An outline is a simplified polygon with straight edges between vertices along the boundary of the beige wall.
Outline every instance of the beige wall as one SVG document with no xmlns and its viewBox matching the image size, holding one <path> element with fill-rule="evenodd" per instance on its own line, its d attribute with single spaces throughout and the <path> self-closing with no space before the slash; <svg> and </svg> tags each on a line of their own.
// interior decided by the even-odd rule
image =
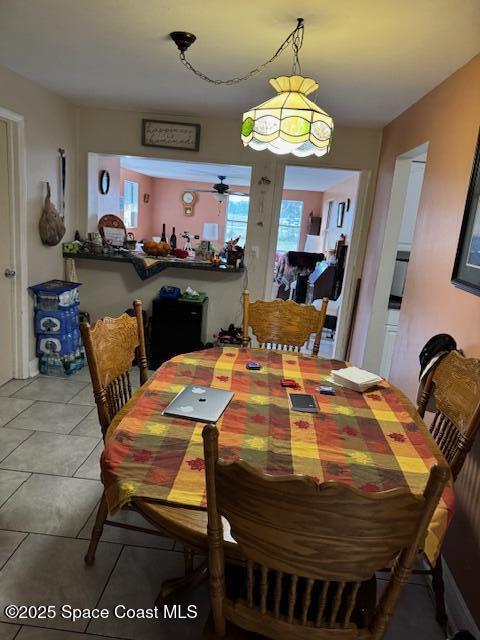
<svg viewBox="0 0 480 640">
<path fill-rule="evenodd" d="M 34 83 L 0 66 L 0 106 L 24 117 L 25 121 L 28 255 L 28 285 L 56 278 L 63 278 L 64 272 L 61 244 L 54 247 L 46 247 L 41 242 L 38 230 L 38 223 L 42 210 L 45 193 L 45 182 L 50 181 L 53 203 L 58 206 L 59 169 L 58 148 L 64 148 L 66 152 L 67 167 L 65 221 L 67 229 L 65 238 L 72 238 L 77 225 L 76 192 L 77 183 L 76 142 L 76 109 L 64 99 Z M 30 332 L 30 359 L 35 358 L 35 348 L 33 330 Z M 32 303 L 28 311 L 33 314 Z"/>
<path fill-rule="evenodd" d="M 272 270 L 285 163 L 294 164 L 291 156 L 278 157 L 268 152 L 256 152 L 243 147 L 240 139 L 238 119 L 200 118 L 173 116 L 164 116 L 166 120 L 195 121 L 202 125 L 200 151 L 194 152 L 145 147 L 141 145 L 141 119 L 147 117 L 163 117 L 159 114 L 114 110 L 82 108 L 79 112 L 79 142 L 80 210 L 86 210 L 87 196 L 87 156 L 89 152 L 232 164 L 244 164 L 252 166 L 252 184 L 246 258 L 248 265 L 248 286 L 252 293 L 252 298 L 263 297 Z M 220 327 L 241 319 L 240 304 L 241 292 L 247 281 L 246 277 L 207 274 L 170 269 L 145 282 L 141 281 L 129 264 L 120 270 L 115 264 L 88 263 L 77 261 L 77 270 L 80 281 L 84 282 L 82 289 L 82 306 L 96 318 L 105 312 L 116 313 L 124 310 L 136 295 L 144 298 L 147 309 L 163 284 L 189 285 L 206 291 L 210 298 L 207 332 L 209 336 Z M 304 159 L 296 163 L 311 166 L 365 170 L 375 176 L 380 140 L 380 130 L 337 127 L 331 152 L 322 159 Z M 260 247 L 259 258 L 252 258 L 248 249 L 253 245 Z M 268 185 L 259 184 L 261 176 L 267 176 L 272 182 Z M 372 188 L 367 196 L 367 212 L 371 204 L 373 194 Z M 86 216 L 82 230 L 87 228 Z"/>
<path fill-rule="evenodd" d="M 416 392 L 419 369 L 418 354 L 428 338 L 437 333 L 444 332 L 452 334 L 468 356 L 480 356 L 480 298 L 454 287 L 450 281 L 460 230 L 479 127 L 480 101 L 480 55 L 471 61 L 387 126 L 384 130 L 374 210 L 365 263 L 351 358 L 355 363 L 362 360 L 382 243 L 396 157 L 428 141 L 428 154 L 413 244 L 400 316 L 399 330 L 393 360 L 391 379 L 414 400 Z M 480 512 L 478 508 L 478 493 L 480 489 L 480 440 L 464 469 L 456 486 L 457 512 L 447 540 L 447 561 L 479 624 L 480 620 L 480 601 L 478 597 L 477 576 L 480 563 Z"/>
<path fill-rule="evenodd" d="M 199 122 L 203 128 L 199 153 L 143 147 L 141 143 L 141 117 L 163 117 L 159 114 L 103 109 L 76 108 L 59 96 L 4 68 L 0 68 L 0 106 L 25 117 L 26 131 L 28 221 L 28 262 L 29 284 L 63 276 L 64 269 L 60 245 L 52 248 L 41 245 L 37 228 L 43 200 L 43 181 L 50 180 L 55 201 L 58 185 L 58 147 L 65 147 L 67 156 L 66 240 L 72 239 L 76 227 L 83 233 L 94 228 L 91 202 L 88 197 L 88 176 L 98 176 L 99 166 L 88 167 L 88 152 L 251 165 L 253 170 L 247 249 L 248 285 L 254 298 L 263 296 L 267 283 L 271 278 L 285 163 L 312 166 L 364 170 L 374 178 L 378 157 L 381 131 L 377 129 L 337 127 L 331 152 L 322 159 L 298 159 L 277 157 L 267 152 L 260 153 L 244 148 L 240 140 L 238 119 L 180 117 L 170 114 L 164 118 Z M 90 311 L 93 317 L 121 311 L 130 305 L 133 296 L 141 295 L 148 306 L 162 284 L 190 285 L 208 292 L 212 303 L 209 308 L 208 334 L 238 317 L 241 290 L 247 282 L 246 277 L 201 275 L 172 269 L 142 284 L 132 268 L 78 261 L 77 272 L 84 285 L 81 290 L 82 307 Z M 259 258 L 252 258 L 248 248 L 253 245 L 259 247 Z M 370 208 L 374 193 L 372 188 L 367 195 L 366 212 Z M 34 336 L 30 332 L 30 358 L 34 359 Z M 269 177 L 270 185 L 261 184 L 261 176 Z"/>
</svg>

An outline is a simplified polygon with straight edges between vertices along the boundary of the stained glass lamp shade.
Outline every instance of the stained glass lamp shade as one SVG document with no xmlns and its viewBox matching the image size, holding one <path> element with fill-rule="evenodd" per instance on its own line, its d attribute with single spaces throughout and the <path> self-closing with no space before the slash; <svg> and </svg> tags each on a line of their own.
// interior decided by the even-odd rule
<svg viewBox="0 0 480 640">
<path fill-rule="evenodd" d="M 300 157 L 312 155 L 322 156 L 329 152 L 333 130 L 333 119 L 324 111 L 309 99 L 307 95 L 318 88 L 318 84 L 312 79 L 296 75 L 291 76 L 281 76 L 270 80 L 271 85 L 278 91 L 276 96 L 245 113 L 243 117 L 241 138 L 244 144 L 256 150 L 267 149 L 277 154 L 293 154 Z"/>
</svg>

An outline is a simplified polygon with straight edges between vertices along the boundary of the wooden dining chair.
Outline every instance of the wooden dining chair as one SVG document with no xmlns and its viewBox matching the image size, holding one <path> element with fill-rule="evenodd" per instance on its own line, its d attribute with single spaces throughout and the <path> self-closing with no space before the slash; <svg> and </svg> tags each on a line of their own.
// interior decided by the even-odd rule
<svg viewBox="0 0 480 640">
<path fill-rule="evenodd" d="M 456 351 L 451 351 L 440 360 L 430 373 L 428 377 L 418 405 L 418 412 L 423 419 L 428 402 L 432 395 L 435 402 L 436 411 L 430 428 L 430 432 L 451 468 L 453 480 L 457 478 L 464 464 L 466 457 L 472 446 L 480 426 L 480 360 L 472 358 L 466 358 Z"/>
<path fill-rule="evenodd" d="M 111 421 L 132 396 L 130 372 L 134 359 L 139 369 L 140 383 L 144 384 L 148 377 L 142 308 L 141 300 L 133 300 L 134 317 L 125 313 L 116 318 L 106 317 L 95 322 L 91 327 L 89 323 L 81 324 L 80 329 L 88 363 L 101 430 L 104 438 Z M 93 564 L 97 547 L 105 525 L 162 535 L 159 531 L 134 526 L 129 524 L 107 520 L 108 511 L 105 495 L 102 495 L 93 529 L 89 547 L 85 559 L 87 565 Z"/>
<path fill-rule="evenodd" d="M 140 300 L 133 301 L 134 317 L 125 313 L 116 318 L 106 317 L 96 322 L 91 326 L 86 322 L 80 327 L 93 387 L 93 391 L 103 436 L 104 436 L 112 420 L 132 396 L 132 387 L 130 377 L 130 371 L 134 358 L 139 369 L 141 386 L 147 381 L 148 373 L 143 322 L 142 305 Z M 129 504 L 125 509 L 137 512 L 155 528 L 137 526 L 107 519 L 108 509 L 105 494 L 102 494 L 85 561 L 88 566 L 93 564 L 97 547 L 105 525 L 161 536 L 170 535 L 172 526 L 176 525 L 167 508 L 161 505 L 149 505 L 142 501 Z M 186 572 L 193 568 L 193 551 L 186 547 L 184 552 Z"/>
<path fill-rule="evenodd" d="M 242 344 L 245 348 L 249 343 L 249 326 L 259 343 L 260 348 L 269 349 L 276 349 L 299 352 L 303 345 L 315 334 L 312 354 L 317 357 L 319 350 L 321 337 L 326 315 L 329 298 L 323 298 L 321 309 L 317 310 L 313 305 L 299 304 L 291 300 L 284 300 L 276 299 L 270 302 L 258 300 L 253 303 L 250 302 L 248 290 L 243 290 L 243 331 Z"/>
<path fill-rule="evenodd" d="M 135 358 L 139 369 L 140 383 L 144 384 L 148 378 L 148 374 L 141 300 L 134 300 L 133 305 L 135 315 L 132 317 L 126 313 L 116 318 L 106 317 L 95 322 L 93 326 L 88 323 L 81 324 L 80 329 L 87 358 L 100 425 L 104 436 L 115 414 L 121 409 L 132 396 L 132 387 L 129 373 Z"/>
<path fill-rule="evenodd" d="M 414 495 L 405 487 L 377 493 L 367 493 L 341 483 L 325 482 L 319 485 L 313 480 L 304 476 L 270 476 L 255 470 L 242 460 L 227 464 L 218 459 L 218 429 L 209 424 L 203 430 L 208 514 L 209 567 L 212 614 L 206 629 L 206 638 L 242 638 L 238 628 L 276 640 L 382 640 L 403 588 L 408 579 L 417 553 L 424 540 L 428 525 L 450 474 L 447 465 L 433 466 L 423 495 Z M 243 557 L 243 563 L 236 566 L 225 564 L 221 516 L 229 522 L 232 534 Z M 376 605 L 375 572 L 391 560 L 395 560 L 387 587 Z"/>
<path fill-rule="evenodd" d="M 430 428 L 430 432 L 450 467 L 453 480 L 457 478 L 462 468 L 480 427 L 480 359 L 466 358 L 456 351 L 451 351 L 439 360 L 430 372 L 419 400 L 418 413 L 424 418 L 428 402 L 433 398 L 436 409 Z M 439 555 L 436 564 L 425 570 L 416 569 L 415 573 L 431 574 L 436 603 L 437 621 L 446 628 L 447 618 L 444 597 L 443 565 L 441 555 Z"/>
</svg>

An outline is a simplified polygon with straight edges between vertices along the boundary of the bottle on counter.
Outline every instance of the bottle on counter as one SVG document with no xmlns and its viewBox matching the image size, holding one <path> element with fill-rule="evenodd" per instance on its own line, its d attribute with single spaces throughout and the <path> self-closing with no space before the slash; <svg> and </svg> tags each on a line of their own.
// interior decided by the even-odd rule
<svg viewBox="0 0 480 640">
<path fill-rule="evenodd" d="M 177 245 L 177 238 L 175 234 L 175 227 L 173 227 L 172 235 L 170 237 L 170 242 L 169 242 L 172 252 L 176 249 Z"/>
<path fill-rule="evenodd" d="M 166 226 L 164 223 L 162 227 L 161 242 L 166 242 Z"/>
</svg>

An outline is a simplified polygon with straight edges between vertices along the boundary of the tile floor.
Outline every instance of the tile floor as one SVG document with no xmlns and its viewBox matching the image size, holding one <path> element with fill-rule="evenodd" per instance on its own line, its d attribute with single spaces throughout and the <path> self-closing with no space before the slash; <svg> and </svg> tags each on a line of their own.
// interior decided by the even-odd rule
<svg viewBox="0 0 480 640">
<path fill-rule="evenodd" d="M 49 378 L 42 376 L 26 381 L 13 380 L 0 387 L 0 640 L 90 640 L 102 638 L 125 640 L 200 639 L 204 621 L 209 611 L 206 584 L 196 590 L 181 605 L 197 604 L 199 617 L 194 623 L 190 620 L 164 621 L 117 619 L 82 620 L 74 621 L 64 618 L 30 621 L 23 625 L 7 620 L 3 610 L 7 604 L 54 605 L 59 609 L 64 603 L 79 608 L 105 607 L 111 610 L 117 605 L 133 608 L 152 607 L 162 580 L 181 574 L 183 567 L 182 550 L 169 539 L 107 527 L 98 549 L 96 563 L 88 569 L 83 562 L 97 505 L 102 489 L 99 477 L 100 434 L 88 372 L 83 370 L 70 379 Z M 386 640 L 420 639 L 425 640 L 444 640 L 444 635 L 436 624 L 430 589 L 418 579 L 405 590 Z M 122 513 L 123 521 L 131 521 L 139 517 L 131 513 Z"/>
</svg>

